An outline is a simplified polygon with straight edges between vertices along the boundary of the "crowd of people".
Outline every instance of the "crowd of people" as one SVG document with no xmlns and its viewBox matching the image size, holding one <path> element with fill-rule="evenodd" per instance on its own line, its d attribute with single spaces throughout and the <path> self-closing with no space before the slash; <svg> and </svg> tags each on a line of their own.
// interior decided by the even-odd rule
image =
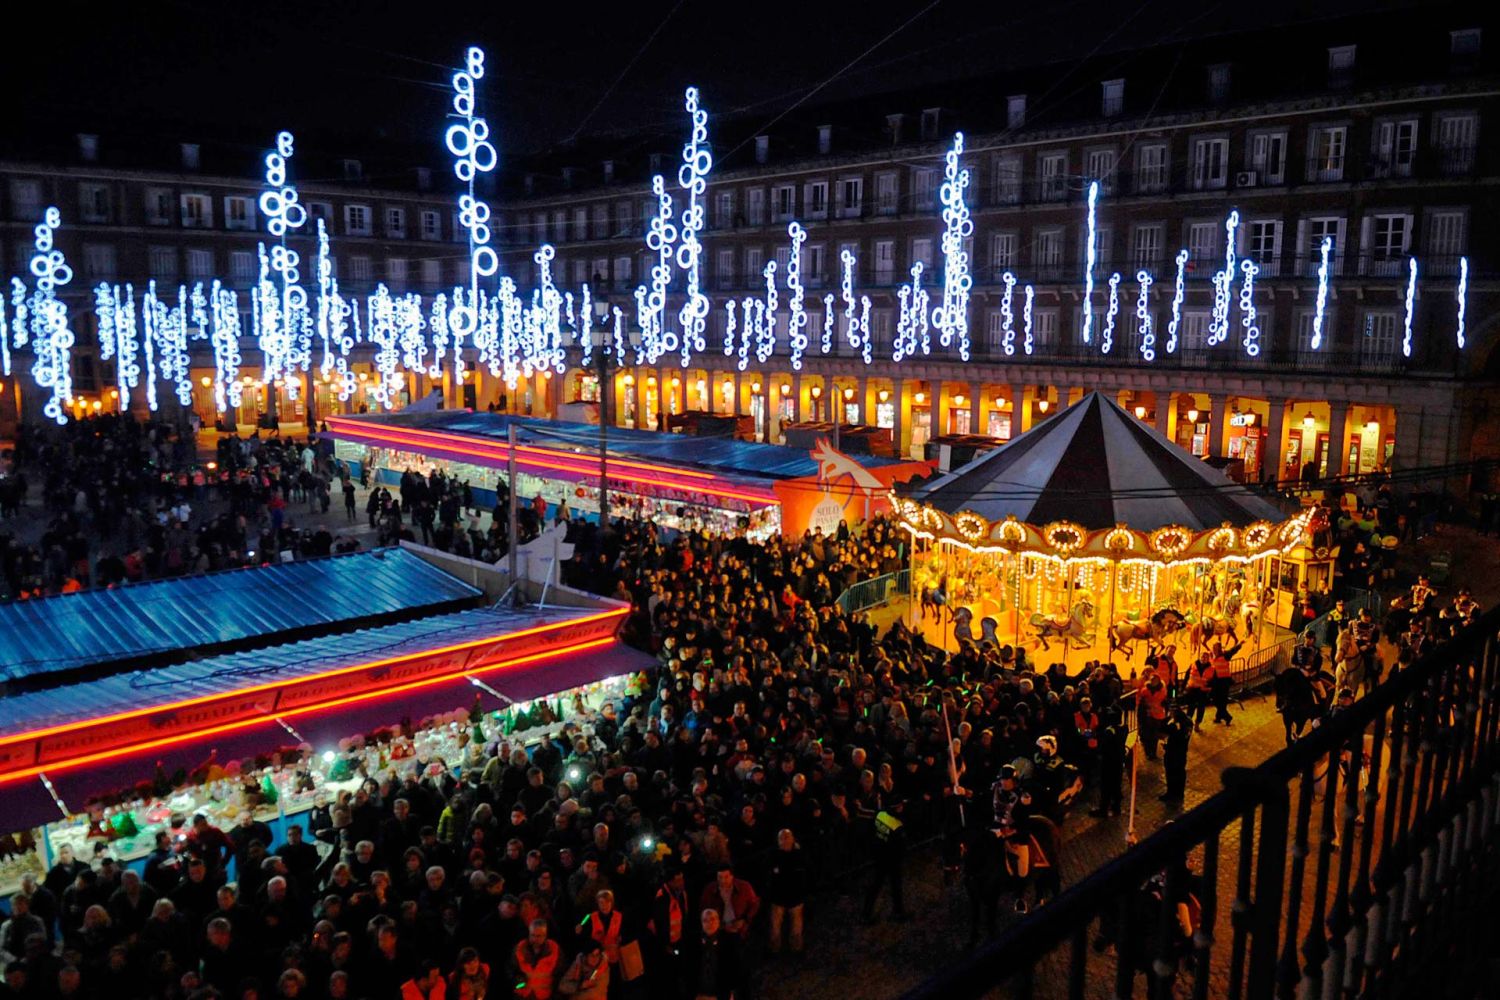
<svg viewBox="0 0 1500 1000">
<path fill-rule="evenodd" d="M 214 460 L 202 461 L 193 436 L 168 423 L 105 415 L 42 428 L 21 425 L 10 453 L 0 463 L 0 600 L 16 600 L 238 567 L 282 559 L 314 557 L 358 548 L 357 540 L 321 529 L 298 529 L 296 512 L 327 513 L 336 487 L 353 497 L 353 484 L 347 468 L 333 460 L 325 444 L 275 437 L 220 438 Z M 22 513 L 32 500 L 41 505 L 41 532 L 20 531 Z"/>
<path fill-rule="evenodd" d="M 835 599 L 852 583 L 905 567 L 907 538 L 890 519 L 761 543 L 620 520 L 604 529 L 535 500 L 524 505 L 523 542 L 553 518 L 567 523 L 574 554 L 562 570 L 564 582 L 632 603 L 623 636 L 658 661 L 649 684 L 525 748 L 497 736 L 471 745 L 461 766 L 426 760 L 395 761 L 276 834 L 246 811 L 229 831 L 198 817 L 182 842 L 163 837 L 141 871 L 63 853 L 44 878 L 27 880 L 0 928 L 1 997 L 396 998 L 752 997 L 767 966 L 818 944 L 817 889 L 853 894 L 866 922 L 911 919 L 903 878 L 908 848 L 936 842 L 947 879 L 967 894 L 970 941 L 995 931 L 1004 908 L 1024 912 L 1060 889 L 1063 829 L 1082 808 L 1104 818 L 1121 812 L 1132 724 L 1148 759 L 1161 761 L 1169 804 L 1183 800 L 1189 741 L 1214 706 L 1215 721 L 1230 726 L 1229 679 L 1234 647 L 1211 641 L 1196 661 L 1180 666 L 1170 644 L 1154 649 L 1145 668 L 1124 677 L 1112 663 L 1089 664 L 1080 675 L 1030 663 L 1024 649 L 964 641 L 950 654 L 898 620 L 882 633 L 863 613 L 846 614 Z M 53 533 L 37 551 L 6 539 L 6 579 L 42 592 L 242 564 L 271 551 L 325 552 L 339 544 L 327 531 L 307 538 L 290 523 L 292 504 L 324 512 L 341 491 L 348 521 L 360 519 L 352 477 L 312 442 L 224 439 L 216 460 L 227 511 L 205 521 L 192 457 L 160 426 L 102 419 L 20 443 L 10 481 L 30 471 L 42 482 Z M 502 516 L 483 528 L 469 483 L 410 472 L 396 490 L 371 490 L 363 514 L 385 539 L 408 538 L 481 559 L 499 559 L 508 543 Z M 1447 611 L 1425 580 L 1385 616 L 1384 627 L 1406 657 L 1478 611 L 1464 592 Z M 1336 687 L 1379 678 L 1365 660 L 1370 616 L 1355 613 L 1335 633 Z M 1297 650 L 1295 674 L 1317 676 L 1323 665 Z M 118 542 L 90 562 L 93 536 Z"/>
</svg>

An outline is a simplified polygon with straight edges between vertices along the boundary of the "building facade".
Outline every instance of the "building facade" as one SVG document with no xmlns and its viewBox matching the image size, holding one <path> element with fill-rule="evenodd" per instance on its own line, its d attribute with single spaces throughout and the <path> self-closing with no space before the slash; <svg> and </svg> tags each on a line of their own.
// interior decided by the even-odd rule
<svg viewBox="0 0 1500 1000">
<path fill-rule="evenodd" d="M 1435 30 L 1443 50 L 1414 71 L 1386 75 L 1383 50 L 1348 41 L 1300 45 L 1303 74 L 1279 73 L 1274 88 L 1227 60 L 1181 68 L 1172 87 L 1128 72 L 1075 86 L 1081 96 L 1060 113 L 1046 72 L 962 102 L 856 113 L 831 109 L 826 123 L 723 141 L 705 196 L 704 289 L 714 301 L 704 351 L 683 368 L 670 353 L 654 367 L 615 367 L 602 380 L 613 421 L 654 428 L 687 410 L 751 416 L 756 437 L 777 442 L 787 422 L 836 420 L 889 428 L 895 453 L 920 456 L 931 439 L 953 433 L 1008 439 L 1088 390 L 1102 389 L 1171 438 L 1204 457 L 1241 460 L 1246 478 L 1294 478 L 1308 466 L 1327 474 L 1438 467 L 1500 453 L 1500 418 L 1488 403 L 1499 371 L 1495 232 L 1500 144 L 1484 141 L 1500 107 L 1500 81 L 1487 68 L 1479 29 Z M 0 162 L 0 253 L 23 274 L 35 221 L 46 204 L 64 208 L 61 243 L 79 273 L 70 295 L 87 343 L 89 287 L 100 281 L 256 280 L 259 185 L 251 157 L 240 174 L 202 170 L 200 147 L 183 144 L 173 170 L 111 167 L 97 136 L 80 135 L 72 162 L 34 158 Z M 657 206 L 648 175 L 675 177 L 677 153 L 656 153 L 637 165 L 609 159 L 527 175 L 523 189 L 495 201 L 502 269 L 527 286 L 537 245 L 554 245 L 557 283 L 635 315 L 634 294 L 655 260 L 641 238 Z M 380 284 L 432 294 L 467 280 L 467 256 L 450 191 L 434 189 L 430 168 L 367 174 L 361 161 L 342 159 L 298 179 L 304 205 L 328 226 L 344 291 L 358 295 Z M 928 295 L 941 300 L 944 156 L 961 128 L 974 233 L 967 246 L 974 284 L 968 310 L 970 357 L 941 345 L 894 362 L 902 289 L 920 262 Z M 410 376 L 405 402 L 441 388 L 445 404 L 556 415 L 566 403 L 598 400 L 601 380 L 573 345 L 568 370 L 509 389 L 483 371 Z M 768 261 L 782 282 L 776 349 L 763 360 L 727 345 L 727 301 L 762 296 Z M 249 377 L 241 426 L 270 411 L 295 424 L 313 416 L 374 406 L 361 394 L 343 402 L 314 376 L 296 400 Z M 808 233 L 799 258 L 811 346 L 795 366 L 787 342 L 788 225 L 796 220 Z M 1228 338 L 1213 345 L 1217 274 L 1231 255 L 1258 268 L 1248 300 L 1232 284 Z M 853 294 L 869 297 L 870 361 L 845 339 L 842 257 L 854 257 Z M 114 406 L 107 368 L 81 350 L 74 379 L 85 405 Z M 212 423 L 211 356 L 195 355 L 195 410 Z M 1248 353 L 1245 302 L 1253 305 L 1257 353 Z M 1090 229 L 1093 233 L 1092 292 L 1084 302 Z M 247 369 L 255 365 L 256 345 L 241 343 Z M 1409 297 L 1410 259 L 1421 271 Z M 1183 294 L 1174 306 L 1180 252 Z M 1458 347 L 1461 297 L 1466 347 Z M 1090 227 L 1089 190 L 1099 192 Z"/>
</svg>

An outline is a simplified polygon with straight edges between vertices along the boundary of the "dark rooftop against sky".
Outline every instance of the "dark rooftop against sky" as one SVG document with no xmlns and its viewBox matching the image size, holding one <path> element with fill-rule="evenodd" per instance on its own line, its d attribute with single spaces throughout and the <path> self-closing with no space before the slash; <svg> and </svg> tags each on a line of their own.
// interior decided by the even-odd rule
<svg viewBox="0 0 1500 1000">
<path fill-rule="evenodd" d="M 1254 4 L 1188 0 L 1145 0 L 1141 3 L 1062 0 L 1049 4 L 924 0 L 898 4 L 768 0 L 631 0 L 625 3 L 266 2 L 254 4 L 173 0 L 109 5 L 62 0 L 38 9 L 53 27 L 31 29 L 0 67 L 12 108 L 24 126 L 236 140 L 289 128 L 311 140 L 433 142 L 448 105 L 448 75 L 467 43 L 483 45 L 489 57 L 481 104 L 501 142 L 502 155 L 543 151 L 571 139 L 681 126 L 681 90 L 697 82 L 712 113 L 771 121 L 801 101 L 804 110 L 829 102 L 1223 32 L 1301 23 L 1362 12 L 1409 9 L 1412 17 L 1452 19 L 1456 6 L 1399 0 L 1332 0 L 1312 6 L 1300 0 L 1270 0 Z"/>
</svg>

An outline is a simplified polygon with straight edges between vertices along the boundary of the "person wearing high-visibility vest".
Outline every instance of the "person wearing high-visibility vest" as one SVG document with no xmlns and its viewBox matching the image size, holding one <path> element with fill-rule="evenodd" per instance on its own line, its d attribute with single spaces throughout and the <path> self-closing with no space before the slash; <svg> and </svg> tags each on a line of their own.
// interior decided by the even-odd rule
<svg viewBox="0 0 1500 1000">
<path fill-rule="evenodd" d="M 1216 675 L 1216 668 L 1210 655 L 1205 651 L 1188 669 L 1184 702 L 1185 710 L 1190 714 L 1193 730 L 1201 732 L 1201 723 L 1208 705 L 1212 683 Z"/>
<path fill-rule="evenodd" d="M 1214 642 L 1211 659 L 1214 675 L 1209 684 L 1209 688 L 1215 711 L 1214 724 L 1222 723 L 1227 726 L 1232 724 L 1232 716 L 1228 709 L 1228 701 L 1233 678 L 1232 660 L 1244 643 L 1237 643 L 1226 651 L 1221 642 Z"/>
<path fill-rule="evenodd" d="M 515 996 L 524 1000 L 549 1000 L 553 996 L 555 979 L 562 952 L 557 944 L 549 939 L 547 922 L 541 918 L 531 921 L 527 938 L 517 944 L 512 957 L 513 972 L 512 979 Z"/>
<path fill-rule="evenodd" d="M 579 926 L 579 937 L 597 942 L 604 950 L 611 972 L 617 972 L 620 958 L 621 931 L 623 926 L 622 915 L 615 908 L 614 892 L 606 889 L 596 893 L 596 909 L 585 917 Z"/>
</svg>

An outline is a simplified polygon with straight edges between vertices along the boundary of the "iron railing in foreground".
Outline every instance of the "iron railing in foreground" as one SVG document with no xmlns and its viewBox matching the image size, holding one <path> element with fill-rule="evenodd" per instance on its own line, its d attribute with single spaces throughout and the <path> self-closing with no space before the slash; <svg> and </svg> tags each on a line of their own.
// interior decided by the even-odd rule
<svg viewBox="0 0 1500 1000">
<path fill-rule="evenodd" d="M 1257 767 L 1225 770 L 1222 790 L 906 995 L 914 1000 L 981 996 L 1114 997 L 1148 997 L 1307 998 L 1490 995 L 1485 978 L 1495 945 L 1496 903 L 1500 896 L 1500 716 L 1496 698 L 1500 672 L 1500 609 Z M 1189 936 L 1176 928 L 1183 912 L 1199 914 Z M 1159 905 L 1160 897 L 1187 903 L 1186 907 Z"/>
<path fill-rule="evenodd" d="M 854 583 L 837 598 L 837 602 L 844 614 L 850 614 L 886 604 L 898 597 L 909 595 L 911 569 L 903 569 L 893 574 L 888 574 Z"/>
</svg>

